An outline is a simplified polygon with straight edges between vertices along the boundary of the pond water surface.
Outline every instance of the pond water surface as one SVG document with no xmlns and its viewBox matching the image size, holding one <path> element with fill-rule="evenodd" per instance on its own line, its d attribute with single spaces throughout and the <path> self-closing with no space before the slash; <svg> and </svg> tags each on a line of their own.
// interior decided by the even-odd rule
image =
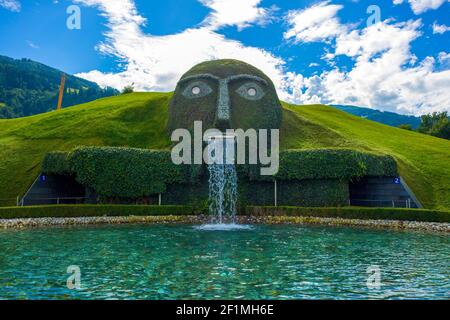
<svg viewBox="0 0 450 320">
<path fill-rule="evenodd" d="M 450 236 L 443 234 L 374 230 L 338 227 L 256 225 L 246 229 L 224 231 L 198 228 L 190 225 L 127 225 L 85 227 L 29 229 L 20 231 L 8 230 L 0 231 L 0 299 L 292 299 L 400 299 L 404 298 L 423 299 L 450 299 Z M 69 266 L 77 266 L 80 270 L 80 289 L 67 289 L 67 279 L 71 274 L 67 272 Z M 380 271 L 380 287 L 376 281 L 376 270 Z"/>
</svg>

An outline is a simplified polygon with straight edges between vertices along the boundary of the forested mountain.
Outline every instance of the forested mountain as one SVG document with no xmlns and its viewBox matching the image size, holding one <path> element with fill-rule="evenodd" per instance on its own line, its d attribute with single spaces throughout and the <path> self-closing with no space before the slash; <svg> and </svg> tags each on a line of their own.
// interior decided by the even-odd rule
<svg viewBox="0 0 450 320">
<path fill-rule="evenodd" d="M 4 56 L 0 56 L 0 118 L 12 118 L 32 115 L 41 113 L 56 109 L 58 97 L 62 71 L 58 70 L 37 62 L 27 59 L 14 59 Z M 79 104 L 101 98 L 118 94 L 117 90 L 110 88 L 103 89 L 95 83 L 70 75 L 66 75 L 65 91 L 62 106 L 65 107 Z"/>
<path fill-rule="evenodd" d="M 421 122 L 420 117 L 411 116 L 407 115 L 403 115 L 392 112 L 384 111 L 362 107 L 351 106 L 347 105 L 331 105 L 338 109 L 354 115 L 358 116 L 377 122 L 392 126 L 397 127 L 404 124 L 409 124 L 414 129 L 418 128 Z"/>
</svg>

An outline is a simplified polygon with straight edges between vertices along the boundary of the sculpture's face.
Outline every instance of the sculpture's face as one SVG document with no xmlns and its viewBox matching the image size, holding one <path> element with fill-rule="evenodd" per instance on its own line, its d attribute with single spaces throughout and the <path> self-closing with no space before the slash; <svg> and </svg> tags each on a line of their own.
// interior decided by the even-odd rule
<svg viewBox="0 0 450 320">
<path fill-rule="evenodd" d="M 269 78 L 259 70 L 248 64 L 234 60 L 217 60 L 199 64 L 184 74 L 178 83 L 173 97 L 170 103 L 168 129 L 170 134 L 173 130 L 180 128 L 192 129 L 194 121 L 202 121 L 203 129 L 216 128 L 221 130 L 228 129 L 276 129 L 280 127 L 281 121 L 281 106 L 273 84 Z"/>
</svg>

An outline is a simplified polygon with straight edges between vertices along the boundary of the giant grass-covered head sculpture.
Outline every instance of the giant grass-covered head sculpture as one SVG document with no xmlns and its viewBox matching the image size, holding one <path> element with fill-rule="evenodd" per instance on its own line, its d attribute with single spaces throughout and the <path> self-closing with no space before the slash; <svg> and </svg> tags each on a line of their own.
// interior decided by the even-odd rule
<svg viewBox="0 0 450 320">
<path fill-rule="evenodd" d="M 216 60 L 201 63 L 195 66 L 183 75 L 178 83 L 169 107 L 169 114 L 168 129 L 169 133 L 178 128 L 192 129 L 195 121 L 202 121 L 203 129 L 216 128 L 220 130 L 229 129 L 279 129 L 281 122 L 281 106 L 273 83 L 262 71 L 246 63 L 235 60 Z"/>
</svg>

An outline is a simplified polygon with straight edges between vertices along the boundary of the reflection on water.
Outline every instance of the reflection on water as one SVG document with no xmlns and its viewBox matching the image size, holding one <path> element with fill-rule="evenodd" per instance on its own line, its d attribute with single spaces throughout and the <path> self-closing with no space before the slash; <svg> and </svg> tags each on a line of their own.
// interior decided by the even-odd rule
<svg viewBox="0 0 450 320">
<path fill-rule="evenodd" d="M 284 226 L 256 226 L 242 230 L 199 230 L 193 226 L 130 225 L 41 229 L 17 231 L 8 230 L 0 231 L 0 298 L 59 299 L 232 299 L 240 298 L 255 299 L 329 298 L 334 299 L 369 298 L 373 299 L 428 298 L 450 299 L 449 263 L 450 241 L 448 235 L 343 228 Z M 367 289 L 367 268 L 373 264 L 381 268 L 381 290 Z M 79 266 L 81 271 L 81 290 L 69 290 L 66 286 L 68 266 Z"/>
</svg>

